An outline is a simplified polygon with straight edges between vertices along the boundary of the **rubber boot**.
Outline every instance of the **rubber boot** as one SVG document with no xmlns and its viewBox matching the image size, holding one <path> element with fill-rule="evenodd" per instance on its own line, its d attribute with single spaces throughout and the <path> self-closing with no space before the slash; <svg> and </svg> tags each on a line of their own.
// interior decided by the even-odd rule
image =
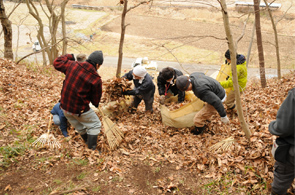
<svg viewBox="0 0 295 195">
<path fill-rule="evenodd" d="M 88 141 L 88 142 L 87 145 L 88 143 L 88 148 L 94 150 L 96 149 L 97 143 L 97 139 L 98 135 L 88 135 L 88 139 L 87 137 Z"/>
<path fill-rule="evenodd" d="M 85 142 L 86 144 L 87 142 L 88 136 L 86 132 L 85 134 L 81 135 L 80 133 L 80 135 Z"/>
<path fill-rule="evenodd" d="M 195 128 L 191 130 L 191 133 L 195 135 L 199 135 L 202 134 L 206 127 L 207 126 L 202 126 L 204 127 L 195 127 Z"/>
</svg>

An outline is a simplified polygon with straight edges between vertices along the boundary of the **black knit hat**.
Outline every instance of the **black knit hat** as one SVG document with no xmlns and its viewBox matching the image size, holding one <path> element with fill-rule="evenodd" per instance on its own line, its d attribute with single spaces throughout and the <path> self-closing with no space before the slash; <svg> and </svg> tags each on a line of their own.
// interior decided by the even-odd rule
<svg viewBox="0 0 295 195">
<path fill-rule="evenodd" d="M 179 76 L 181 77 L 177 77 L 176 84 L 177 88 L 182 91 L 186 91 L 188 89 L 190 82 L 189 77 L 185 76 Z"/>
<path fill-rule="evenodd" d="M 104 58 L 103 60 L 103 55 L 102 51 L 93 51 L 95 52 L 91 53 L 86 61 L 93 65 L 95 68 L 96 66 L 96 64 L 101 65 L 103 64 Z"/>
<path fill-rule="evenodd" d="M 225 53 L 225 58 L 230 59 L 232 59 L 230 57 L 230 53 L 229 48 Z"/>
</svg>

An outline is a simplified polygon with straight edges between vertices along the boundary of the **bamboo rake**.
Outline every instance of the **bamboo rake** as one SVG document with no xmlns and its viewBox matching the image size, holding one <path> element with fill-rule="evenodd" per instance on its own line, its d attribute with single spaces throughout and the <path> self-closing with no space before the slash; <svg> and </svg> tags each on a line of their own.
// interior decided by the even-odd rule
<svg viewBox="0 0 295 195">
<path fill-rule="evenodd" d="M 52 119 L 52 115 L 50 113 L 50 117 L 48 127 L 47 133 L 43 134 L 36 140 L 31 144 L 34 146 L 43 146 L 47 144 L 51 148 L 60 148 L 61 146 L 61 145 L 54 136 L 53 134 L 49 134 L 49 132 L 51 128 Z"/>
<path fill-rule="evenodd" d="M 111 149 L 112 150 L 116 148 L 120 144 L 124 137 L 124 136 L 123 132 L 119 129 L 117 125 L 111 121 L 108 117 L 104 115 L 103 111 L 99 108 L 99 110 L 103 118 L 102 120 L 105 131 L 104 132 L 107 138 L 108 143 Z"/>
</svg>

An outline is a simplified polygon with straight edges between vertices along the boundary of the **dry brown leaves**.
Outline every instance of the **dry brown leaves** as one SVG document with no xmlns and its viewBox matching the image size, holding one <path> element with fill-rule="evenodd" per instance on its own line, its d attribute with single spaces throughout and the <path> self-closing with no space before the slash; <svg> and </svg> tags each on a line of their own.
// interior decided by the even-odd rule
<svg viewBox="0 0 295 195">
<path fill-rule="evenodd" d="M 101 134 L 99 138 L 98 148 L 103 152 L 100 156 L 86 148 L 82 140 L 71 127 L 69 131 L 71 139 L 65 139 L 56 130 L 55 135 L 62 144 L 62 149 L 57 152 L 71 151 L 69 156 L 87 158 L 91 164 L 97 166 L 99 170 L 107 169 L 117 174 L 121 175 L 130 168 L 132 160 L 148 161 L 150 166 L 159 166 L 164 163 L 174 163 L 178 169 L 189 169 L 198 173 L 199 179 L 219 179 L 230 173 L 234 176 L 232 185 L 233 191 L 237 187 L 245 186 L 244 190 L 249 191 L 253 194 L 267 192 L 263 185 L 272 183 L 273 161 L 270 152 L 272 143 L 275 137 L 268 132 L 268 124 L 275 119 L 277 111 L 290 89 L 294 88 L 295 78 L 295 72 L 291 72 L 280 80 L 272 79 L 267 80 L 268 86 L 262 89 L 258 80 L 251 80 L 242 98 L 242 103 L 245 117 L 250 129 L 254 132 L 249 143 L 239 124 L 238 117 L 232 113 L 228 113 L 231 123 L 227 125 L 222 124 L 218 116 L 213 116 L 208 125 L 208 130 L 201 135 L 196 136 L 191 134 L 188 128 L 177 129 L 172 127 L 164 126 L 161 121 L 159 103 L 154 101 L 154 114 L 148 114 L 144 112 L 144 106 L 142 102 L 135 114 L 125 113 L 118 119 L 117 124 L 124 132 L 126 138 L 117 150 L 111 151 L 108 146 L 106 138 Z M 1 75 L 0 74 L 1 93 L 0 98 L 2 113 L 0 121 L 7 126 L 1 126 L 1 133 L 7 140 L 5 144 L 11 144 L 17 137 L 7 136 L 12 128 L 25 133 L 31 133 L 36 138 L 46 131 L 47 122 L 51 108 L 59 99 L 63 76 L 51 67 L 43 67 L 38 71 L 32 71 L 21 65 L 16 65 L 8 61 L 0 59 Z M 235 141 L 228 150 L 221 152 L 210 151 L 210 146 L 232 136 Z M 109 86 L 105 91 L 105 100 L 115 98 L 112 94 L 113 92 L 119 96 L 118 90 Z M 32 150 L 25 155 L 31 156 L 41 152 Z M 171 183 L 160 184 L 168 189 Z M 113 80 L 108 83 L 115 86 L 117 81 Z M 46 150 L 42 152 L 54 153 L 54 151 Z M 29 132 L 28 127 L 29 126 L 34 129 Z M 47 73 L 46 69 L 53 70 Z M 63 158 L 59 160 L 67 160 Z"/>
<path fill-rule="evenodd" d="M 116 101 L 119 99 L 125 97 L 122 94 L 123 91 L 131 90 L 131 87 L 132 83 L 123 78 L 112 78 L 114 79 L 109 79 L 105 81 L 104 80 L 103 87 L 104 93 L 102 98 L 101 101 L 107 103 L 111 101 Z"/>
</svg>

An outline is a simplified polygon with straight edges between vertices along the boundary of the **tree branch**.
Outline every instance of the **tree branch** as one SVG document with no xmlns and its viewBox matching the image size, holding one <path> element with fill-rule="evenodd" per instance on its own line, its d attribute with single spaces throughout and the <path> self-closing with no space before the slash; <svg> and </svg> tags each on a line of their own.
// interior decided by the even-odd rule
<svg viewBox="0 0 295 195">
<path fill-rule="evenodd" d="M 31 53 L 23 57 L 16 62 L 16 64 L 17 64 L 24 59 L 34 54 L 39 53 L 51 47 L 56 45 L 65 39 L 64 37 L 63 39 L 62 39 L 56 43 L 52 45 L 48 45 L 48 46 L 36 52 Z"/>
<path fill-rule="evenodd" d="M 141 2 L 134 6 L 129 8 L 130 9 L 127 9 L 126 13 L 127 13 L 133 9 L 134 9 L 139 6 L 143 4 L 147 4 L 152 1 L 154 0 L 147 0 L 149 1 L 145 1 Z"/>
</svg>

